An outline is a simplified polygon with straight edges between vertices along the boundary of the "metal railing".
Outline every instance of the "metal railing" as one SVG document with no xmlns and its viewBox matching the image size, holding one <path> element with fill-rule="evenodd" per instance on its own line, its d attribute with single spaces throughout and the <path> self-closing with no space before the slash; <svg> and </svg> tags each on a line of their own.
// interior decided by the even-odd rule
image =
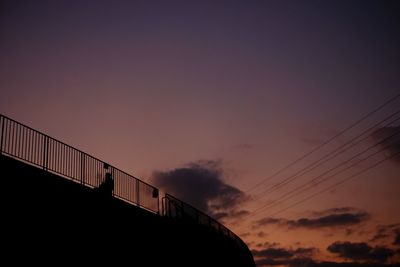
<svg viewBox="0 0 400 267">
<path fill-rule="evenodd" d="M 18 122 L 3 115 L 0 115 L 0 155 L 5 155 L 25 162 L 74 181 L 89 187 L 96 188 L 100 186 L 105 180 L 107 173 L 112 175 L 114 183 L 113 196 L 154 213 L 160 214 L 159 199 L 159 192 L 157 188 L 146 183 L 133 176 L 126 173 L 88 154 Z M 235 234 L 216 220 L 201 211 L 169 194 L 165 194 L 162 200 L 162 216 L 180 219 L 191 222 L 211 228 L 234 241 L 239 246 L 247 249 L 246 244 Z"/>
<path fill-rule="evenodd" d="M 169 194 L 165 194 L 165 197 L 162 198 L 162 208 L 163 216 L 180 219 L 202 225 L 213 229 L 219 233 L 235 241 L 238 246 L 242 247 L 244 246 L 247 250 L 247 246 L 242 240 L 242 239 L 235 234 L 225 226 L 203 212 L 184 202 Z"/>
<path fill-rule="evenodd" d="M 15 158 L 44 169 L 45 170 L 51 172 L 93 188 L 99 187 L 105 180 L 106 173 L 111 173 L 114 183 L 113 195 L 118 198 L 135 205 L 155 213 L 159 213 L 159 204 L 158 189 L 142 181 L 137 178 L 122 171 L 86 153 L 33 129 L 5 116 L 0 115 L 0 153 Z"/>
</svg>

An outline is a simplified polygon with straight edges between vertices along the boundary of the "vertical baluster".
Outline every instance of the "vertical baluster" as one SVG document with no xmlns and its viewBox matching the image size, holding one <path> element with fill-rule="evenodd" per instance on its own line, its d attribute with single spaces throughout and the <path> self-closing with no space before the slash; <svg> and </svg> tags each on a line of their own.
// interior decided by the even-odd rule
<svg viewBox="0 0 400 267">
<path fill-rule="evenodd" d="M 80 152 L 81 160 L 81 184 L 85 184 L 85 176 L 84 178 L 85 172 L 85 157 L 84 153 Z"/>
<path fill-rule="evenodd" d="M 140 192 L 139 185 L 139 180 L 135 179 L 136 181 L 136 194 L 137 200 L 137 204 L 140 208 L 140 194 L 139 196 Z"/>
<path fill-rule="evenodd" d="M 0 115 L 1 123 L 1 131 L 0 146 L 0 157 L 2 154 L 3 150 L 3 146 L 4 130 L 4 122 L 5 118 L 4 117 Z"/>
<path fill-rule="evenodd" d="M 48 149 L 49 145 L 48 147 L 49 140 L 47 136 L 43 135 L 43 160 L 44 158 L 43 163 L 43 169 L 47 171 L 48 169 Z"/>
</svg>

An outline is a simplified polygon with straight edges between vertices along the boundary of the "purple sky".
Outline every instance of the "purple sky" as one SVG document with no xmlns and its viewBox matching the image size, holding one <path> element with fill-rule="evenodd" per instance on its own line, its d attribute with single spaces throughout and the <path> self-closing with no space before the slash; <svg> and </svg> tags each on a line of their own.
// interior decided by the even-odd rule
<svg viewBox="0 0 400 267">
<path fill-rule="evenodd" d="M 228 191 L 234 188 L 244 191 L 329 138 L 400 91 L 400 10 L 398 1 L 133 1 L 3 1 L 0 5 L 0 112 L 100 158 L 149 182 L 172 175 L 174 170 L 204 160 L 213 161 L 222 171 L 213 173 L 220 176 Z M 291 259 L 298 257 L 294 249 L 301 247 L 317 247 L 321 252 L 312 255 L 314 260 L 361 260 L 344 256 L 337 251 L 338 245 L 325 249 L 336 241 L 366 242 L 378 226 L 400 223 L 400 171 L 398 162 L 391 161 L 333 192 L 328 193 L 279 215 L 287 221 L 255 227 L 250 225 L 262 215 L 249 219 L 240 224 L 227 220 L 229 226 L 257 250 L 281 247 L 292 253 Z M 346 236 L 344 230 L 327 237 L 328 232 L 299 228 L 296 235 L 285 236 L 284 224 L 319 212 L 340 207 L 352 207 L 351 212 L 371 214 L 363 226 L 368 233 Z M 398 109 L 400 100 L 396 101 L 295 168 L 292 173 L 329 151 Z M 242 206 L 250 211 L 264 203 L 253 200 L 254 195 Z M 257 256 L 269 255 L 265 250 Z M 289 261 L 281 261 L 281 265 L 288 265 Z M 296 245 L 296 238 L 304 241 Z M 267 195 L 264 201 L 274 197 Z"/>
</svg>

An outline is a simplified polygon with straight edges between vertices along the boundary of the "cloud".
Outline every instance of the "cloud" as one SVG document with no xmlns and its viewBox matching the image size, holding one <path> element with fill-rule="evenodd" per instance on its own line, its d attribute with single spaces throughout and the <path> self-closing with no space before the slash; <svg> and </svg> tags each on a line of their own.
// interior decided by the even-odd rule
<svg viewBox="0 0 400 267">
<path fill-rule="evenodd" d="M 277 266 L 288 265 L 290 261 L 291 260 L 278 260 L 274 259 L 262 258 L 263 259 L 259 259 L 255 260 L 256 266 Z"/>
<path fill-rule="evenodd" d="M 238 210 L 239 206 L 248 198 L 242 191 L 235 187 L 228 184 L 223 181 L 223 172 L 220 161 L 197 161 L 199 162 L 190 163 L 183 167 L 174 169 L 169 171 L 157 171 L 153 173 L 153 180 L 156 186 L 192 205 L 200 210 L 220 219 L 225 218 L 230 216 L 239 218 L 249 213 L 244 210 Z"/>
<path fill-rule="evenodd" d="M 257 267 L 276 266 L 302 267 L 400 267 L 400 264 L 390 264 L 368 263 L 344 262 L 331 262 L 325 261 L 321 262 L 317 262 L 310 258 L 301 258 L 297 259 L 276 260 L 272 259 L 264 259 L 256 260 Z"/>
<path fill-rule="evenodd" d="M 381 229 L 379 229 L 377 233 L 374 235 L 375 236 L 368 241 L 373 242 L 375 242 L 380 240 L 385 239 L 389 237 L 389 235 L 385 230 Z"/>
<path fill-rule="evenodd" d="M 270 247 L 260 250 L 252 250 L 253 255 L 256 259 L 257 266 L 268 266 L 289 265 L 303 263 L 310 261 L 310 256 L 314 255 L 317 250 L 316 248 L 304 248 L 290 249 L 278 247 L 273 243 L 267 243 L 267 245 L 271 245 Z"/>
<path fill-rule="evenodd" d="M 336 242 L 328 246 L 327 250 L 337 255 L 342 258 L 357 261 L 375 263 L 385 263 L 391 256 L 395 255 L 395 251 L 391 249 L 384 247 L 372 247 L 364 242 L 357 243 L 345 242 Z"/>
<path fill-rule="evenodd" d="M 368 213 L 348 208 L 338 208 L 316 213 L 320 215 L 309 218 L 301 218 L 297 220 L 289 220 L 281 218 L 264 218 L 255 222 L 255 226 L 262 226 L 272 224 L 276 224 L 280 226 L 285 226 L 291 228 L 301 228 L 314 229 L 330 227 L 340 227 L 360 224 L 361 223 L 369 219 L 369 215 Z"/>
<path fill-rule="evenodd" d="M 267 249 L 259 250 L 254 250 L 252 251 L 254 256 L 256 257 L 260 257 L 272 259 L 281 258 L 290 258 L 294 256 L 294 254 L 292 251 L 282 248 L 265 248 Z"/>
<path fill-rule="evenodd" d="M 397 154 L 397 156 L 393 158 L 395 161 L 400 162 L 400 157 L 398 153 L 400 153 L 400 126 L 393 126 L 391 127 L 384 127 L 377 130 L 372 133 L 371 135 L 375 141 L 380 142 L 382 147 L 385 147 L 386 151 L 391 155 L 393 155 Z"/>
<path fill-rule="evenodd" d="M 358 224 L 364 221 L 368 218 L 368 213 L 342 213 L 340 214 L 333 214 L 316 218 L 311 219 L 307 218 L 300 218 L 302 219 L 288 221 L 287 224 L 291 227 L 317 228 L 327 227 L 331 227 L 353 225 Z"/>
<path fill-rule="evenodd" d="M 331 262 L 325 261 L 321 262 L 317 262 L 311 259 L 302 259 L 300 260 L 287 262 L 286 265 L 290 267 L 400 267 L 400 264 L 387 264 L 371 263 L 367 263 L 345 262 Z M 271 265 L 263 265 L 266 266 L 273 266 Z"/>
<path fill-rule="evenodd" d="M 256 221 L 255 224 L 257 226 L 263 226 L 273 224 L 282 224 L 280 223 L 287 221 L 283 219 L 273 218 L 266 217 L 268 218 L 264 218 Z"/>
<path fill-rule="evenodd" d="M 295 254 L 299 256 L 300 255 L 304 257 L 306 256 L 310 256 L 314 254 L 315 254 L 315 252 L 319 249 L 313 248 L 304 248 L 300 247 L 295 250 Z"/>
<path fill-rule="evenodd" d="M 235 209 L 231 210 L 228 214 L 228 216 L 233 217 L 237 219 L 238 219 L 242 218 L 250 213 L 249 211 L 245 210 L 240 210 Z"/>
<path fill-rule="evenodd" d="M 395 232 L 395 239 L 393 243 L 395 245 L 399 245 L 400 247 L 400 228 L 398 229 L 396 229 Z"/>
<path fill-rule="evenodd" d="M 346 213 L 350 213 L 354 212 L 359 211 L 358 209 L 351 207 L 335 207 L 337 208 L 332 208 L 321 211 L 315 211 L 312 213 L 316 216 L 320 216 L 334 214 Z"/>
<path fill-rule="evenodd" d="M 396 224 L 378 225 L 377 227 L 375 235 L 368 241 L 371 242 L 379 242 L 383 241 L 386 242 L 394 236 L 396 235 L 397 231 L 400 231 L 400 224 L 398 223 L 394 223 Z"/>
</svg>

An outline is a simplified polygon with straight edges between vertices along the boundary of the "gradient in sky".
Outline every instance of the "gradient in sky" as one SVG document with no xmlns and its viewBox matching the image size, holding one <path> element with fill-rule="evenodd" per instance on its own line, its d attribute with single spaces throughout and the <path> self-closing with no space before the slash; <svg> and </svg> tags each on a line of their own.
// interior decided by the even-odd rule
<svg viewBox="0 0 400 267">
<path fill-rule="evenodd" d="M 399 262 L 400 204 L 400 162 L 393 158 L 352 181 L 274 216 L 275 212 L 371 164 L 399 148 L 391 138 L 390 149 L 320 186 L 262 213 L 250 216 L 248 213 L 288 192 L 390 134 L 399 128 L 398 121 L 373 134 L 358 146 L 278 190 L 260 194 L 393 113 L 400 107 L 400 100 L 395 101 L 309 157 L 249 192 L 253 186 L 325 141 L 400 91 L 400 10 L 398 1 L 2 1 L 0 5 L 0 112 L 100 158 L 130 173 L 173 192 L 217 216 L 249 244 L 259 266 L 299 266 L 305 263 L 315 266 L 337 262 L 354 262 L 387 266 Z"/>
</svg>

